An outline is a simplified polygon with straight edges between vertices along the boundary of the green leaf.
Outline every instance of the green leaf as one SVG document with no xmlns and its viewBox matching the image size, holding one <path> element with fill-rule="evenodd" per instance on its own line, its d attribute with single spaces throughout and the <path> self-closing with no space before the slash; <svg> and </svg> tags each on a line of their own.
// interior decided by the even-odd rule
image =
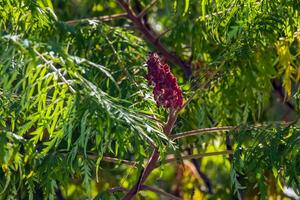
<svg viewBox="0 0 300 200">
<path fill-rule="evenodd" d="M 189 9 L 190 0 L 189 2 L 189 0 L 185 0 L 185 5 L 183 15 L 184 17 L 186 15 Z"/>
</svg>

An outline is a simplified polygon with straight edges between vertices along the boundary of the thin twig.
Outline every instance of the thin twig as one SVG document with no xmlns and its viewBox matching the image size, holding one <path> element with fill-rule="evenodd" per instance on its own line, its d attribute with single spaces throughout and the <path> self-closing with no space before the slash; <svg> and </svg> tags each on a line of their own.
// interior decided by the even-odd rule
<svg viewBox="0 0 300 200">
<path fill-rule="evenodd" d="M 179 200 L 181 199 L 171 194 L 157 188 L 151 186 L 143 185 L 140 187 L 140 190 L 147 190 L 157 193 L 158 195 L 165 196 L 167 199 L 172 200 Z M 121 187 L 114 187 L 110 189 L 109 192 L 112 193 L 117 191 L 128 192 L 129 190 L 125 188 Z"/>
<path fill-rule="evenodd" d="M 109 190 L 110 194 L 111 193 L 119 191 L 127 192 L 128 190 L 128 189 L 121 187 L 114 187 L 110 189 Z"/>
<path fill-rule="evenodd" d="M 78 19 L 66 21 L 67 24 L 72 25 L 73 25 L 84 22 L 91 20 L 98 20 L 104 22 L 111 21 L 116 19 L 125 18 L 127 17 L 127 13 L 121 13 L 117 14 L 104 16 L 100 16 L 89 18 Z"/>
<path fill-rule="evenodd" d="M 171 194 L 157 188 L 151 186 L 143 185 L 141 186 L 141 190 L 148 190 L 156 193 L 162 196 L 164 196 L 170 200 L 180 200 L 182 199 Z"/>
<path fill-rule="evenodd" d="M 203 157 L 218 155 L 222 155 L 231 154 L 234 152 L 230 150 L 227 151 L 213 152 L 211 152 L 205 153 L 193 155 L 188 155 L 180 157 L 184 160 L 193 159 L 195 159 Z M 135 161 L 124 160 L 116 158 L 104 156 L 102 159 L 104 161 L 114 163 L 119 163 L 135 167 L 138 163 Z M 173 157 L 171 158 L 167 158 L 165 161 L 165 163 L 168 163 L 173 162 L 177 160 L 177 159 Z M 94 160 L 98 158 L 94 155 L 88 155 L 89 158 Z M 158 162 L 156 166 L 159 166 L 159 164 Z"/>
<path fill-rule="evenodd" d="M 134 161 L 125 160 L 113 157 L 107 156 L 102 156 L 102 160 L 106 162 L 108 162 L 120 164 L 124 164 L 135 167 L 137 164 L 138 166 L 138 162 Z M 78 156 L 82 157 L 82 158 L 87 156 L 89 159 L 93 160 L 97 160 L 99 157 L 100 156 L 93 152 L 87 152 L 87 154 L 78 153 Z M 67 154 L 69 153 L 69 151 L 65 149 L 62 149 L 56 152 Z"/>
<path fill-rule="evenodd" d="M 205 83 L 197 88 L 187 100 L 183 105 L 178 111 L 179 112 L 184 109 L 185 109 L 186 106 L 190 103 L 197 93 L 198 91 L 203 89 L 207 88 L 216 77 L 218 77 L 217 74 L 218 76 L 218 71 L 216 71 L 213 75 L 211 79 L 207 80 L 206 83 Z"/>
<path fill-rule="evenodd" d="M 189 131 L 178 133 L 170 136 L 171 139 L 175 140 L 187 137 L 198 135 L 203 135 L 207 133 L 217 132 L 222 131 L 228 131 L 244 129 L 245 130 L 250 130 L 256 128 L 261 128 L 269 125 L 267 124 L 254 124 L 256 125 L 242 126 L 243 125 L 237 126 L 231 126 L 217 127 L 205 128 L 197 129 Z M 279 121 L 281 122 L 272 122 L 275 124 L 282 126 L 287 126 L 292 125 L 292 124 L 297 122 L 298 121 L 284 122 Z"/>
<path fill-rule="evenodd" d="M 72 93 L 76 93 L 75 89 L 70 85 L 70 84 L 61 73 L 53 64 L 52 61 L 47 60 L 46 58 L 35 49 L 34 48 L 34 52 L 47 64 L 49 64 L 50 68 L 57 73 L 58 77 L 67 85 Z"/>
<path fill-rule="evenodd" d="M 203 153 L 194 155 L 190 155 L 182 156 L 181 159 L 184 160 L 197 159 L 210 156 L 223 155 L 233 154 L 235 152 L 227 150 L 226 151 L 212 152 Z M 169 163 L 177 161 L 177 158 L 173 157 L 175 158 L 169 158 L 165 160 L 165 163 Z"/>
<path fill-rule="evenodd" d="M 160 41 L 160 38 L 170 31 L 170 29 L 168 29 L 166 30 L 161 33 L 156 37 L 156 41 Z"/>
<path fill-rule="evenodd" d="M 139 163 L 135 161 L 125 160 L 121 159 L 107 156 L 103 156 L 102 159 L 103 161 L 113 163 L 120 164 L 124 164 L 132 167 L 136 167 L 138 164 Z M 92 160 L 97 160 L 99 157 L 100 156 L 90 153 L 86 155 L 88 156 L 87 157 Z M 83 157 L 85 155 L 79 155 Z"/>
<path fill-rule="evenodd" d="M 137 17 L 140 18 L 141 18 L 146 14 L 148 10 L 154 6 L 158 1 L 159 0 L 154 0 L 149 4 L 139 13 Z"/>
<path fill-rule="evenodd" d="M 161 119 L 157 118 L 158 117 L 153 114 L 152 115 L 144 112 L 139 112 L 139 114 L 140 114 L 151 120 L 159 123 L 160 125 L 164 123 Z"/>
<path fill-rule="evenodd" d="M 119 163 L 135 167 L 137 166 L 138 162 L 134 161 L 124 160 L 116 158 L 104 156 L 102 159 L 104 161 L 114 163 Z"/>
<path fill-rule="evenodd" d="M 176 140 L 178 139 L 187 137 L 197 135 L 201 135 L 214 132 L 224 131 L 228 131 L 233 130 L 237 128 L 237 126 L 223 126 L 225 127 L 220 127 L 204 128 L 198 129 L 190 131 L 183 132 L 173 135 L 170 136 L 171 139 Z"/>
</svg>

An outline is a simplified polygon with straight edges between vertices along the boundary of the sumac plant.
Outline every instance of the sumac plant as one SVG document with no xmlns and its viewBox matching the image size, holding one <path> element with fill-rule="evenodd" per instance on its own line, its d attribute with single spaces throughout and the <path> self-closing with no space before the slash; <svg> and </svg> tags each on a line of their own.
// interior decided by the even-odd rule
<svg viewBox="0 0 300 200">
<path fill-rule="evenodd" d="M 106 0 L 82 1 L 18 0 L 0 0 L 0 199 L 181 199 L 298 199 L 300 194 L 299 86 L 300 74 L 300 4 L 298 0 L 243 0 L 220 0 L 216 1 L 200 0 Z"/>
<path fill-rule="evenodd" d="M 149 57 L 147 62 L 148 68 L 148 73 L 147 77 L 149 84 L 154 85 L 154 89 L 153 93 L 157 106 L 162 106 L 168 110 L 168 117 L 166 121 L 163 126 L 163 132 L 167 137 L 171 134 L 172 130 L 177 118 L 178 113 L 182 107 L 183 101 L 182 92 L 177 83 L 176 78 L 172 74 L 168 65 L 166 64 L 163 65 L 160 61 L 159 57 L 156 53 L 152 53 Z M 135 185 L 122 199 L 132 199 L 137 193 L 143 185 L 147 178 L 156 166 L 157 162 L 159 158 L 159 150 L 155 147 L 148 162 L 146 166 L 142 171 L 137 183 Z"/>
</svg>

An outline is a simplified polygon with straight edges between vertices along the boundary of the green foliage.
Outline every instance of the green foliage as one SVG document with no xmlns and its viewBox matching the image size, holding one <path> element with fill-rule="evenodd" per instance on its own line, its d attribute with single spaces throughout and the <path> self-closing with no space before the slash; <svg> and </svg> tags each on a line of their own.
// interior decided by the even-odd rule
<svg viewBox="0 0 300 200">
<path fill-rule="evenodd" d="M 176 179 L 181 169 L 175 164 L 163 166 L 168 154 L 190 151 L 196 153 L 216 151 L 226 148 L 226 140 L 223 134 L 188 137 L 177 141 L 171 141 L 162 132 L 162 126 L 167 114 L 165 110 L 156 106 L 152 96 L 152 89 L 147 84 L 145 78 L 146 72 L 145 61 L 150 51 L 157 51 L 156 47 L 126 19 L 118 19 L 106 23 L 92 18 L 124 12 L 116 1 L 97 0 L 92 1 L 6 0 L 0 1 L 0 199 L 56 199 L 59 193 L 68 198 L 120 199 L 123 194 L 119 192 L 109 194 L 108 189 L 115 186 L 131 187 L 137 179 L 145 160 L 150 157 L 152 145 L 158 145 L 162 167 L 149 178 L 148 185 L 155 184 L 175 194 L 174 188 L 181 188 L 182 196 L 192 198 L 231 199 L 235 194 L 239 199 L 251 194 L 264 200 L 275 193 L 282 197 L 283 186 L 290 187 L 299 194 L 299 127 L 297 123 L 281 126 L 271 124 L 273 120 L 298 120 L 299 94 L 298 83 L 300 79 L 299 56 L 299 9 L 299 1 L 267 0 L 258 1 L 222 0 L 215 1 L 201 0 L 159 0 L 147 11 L 144 23 L 152 27 L 151 33 L 162 34 L 158 40 L 166 49 L 191 66 L 193 74 L 189 81 L 180 68 L 171 64 L 172 69 L 182 87 L 186 101 L 195 91 L 195 96 L 185 109 L 180 112 L 173 131 L 177 133 L 205 127 L 229 125 L 243 126 L 232 133 L 234 153 L 232 161 L 226 157 L 203 158 L 196 168 L 204 172 L 212 184 L 214 194 L 209 194 L 198 185 L 205 185 L 203 177 L 192 177 L 186 172 L 180 181 Z M 137 169 L 131 166 L 125 167 L 119 160 L 116 164 L 106 163 L 104 158 L 108 156 L 126 160 L 135 160 Z M 137 13 L 150 4 L 150 0 L 132 0 L 132 9 Z M 276 100 L 276 94 L 282 92 L 280 99 L 294 105 L 295 109 L 286 114 L 287 108 Z M 141 198 L 158 199 L 158 195 L 142 191 Z M 248 129 L 249 125 L 266 121 L 271 125 Z M 282 82 L 281 91 L 274 91 L 274 80 Z M 67 20 L 88 18 L 72 24 Z M 196 192 L 189 196 L 190 191 Z"/>
<path fill-rule="evenodd" d="M 269 193 L 267 184 L 273 181 L 279 185 L 280 189 L 283 189 L 283 185 L 288 185 L 294 188 L 295 192 L 299 194 L 299 171 L 297 168 L 299 161 L 299 138 L 298 134 L 299 130 L 297 124 L 293 124 L 283 128 L 282 127 L 261 129 L 255 129 L 248 131 L 239 132 L 235 137 L 238 143 L 234 157 L 234 163 L 233 168 L 243 174 L 247 174 L 247 180 L 239 180 L 242 182 L 246 181 L 249 183 L 254 185 L 258 182 L 260 184 L 253 187 L 253 189 L 247 188 L 242 188 L 249 193 L 253 193 L 253 190 L 257 188 L 262 199 L 266 199 L 267 194 Z"/>
<path fill-rule="evenodd" d="M 2 197 L 14 196 L 21 187 L 25 187 L 20 194 L 22 198 L 33 198 L 39 184 L 45 197 L 54 198 L 55 192 L 59 184 L 67 184 L 68 177 L 78 174 L 83 180 L 83 185 L 89 194 L 90 182 L 92 174 L 92 167 L 96 163 L 87 159 L 90 153 L 102 157 L 105 152 L 121 157 L 125 157 L 127 153 L 133 152 L 135 146 L 145 146 L 149 140 L 162 146 L 168 143 L 162 135 L 156 124 L 147 117 L 143 110 L 149 112 L 149 108 L 153 107 L 145 97 L 148 90 L 143 80 L 144 70 L 142 66 L 143 61 L 142 57 L 146 51 L 141 40 L 133 35 L 118 28 L 113 28 L 97 23 L 92 26 L 80 27 L 71 27 L 57 20 L 49 6 L 41 1 L 33 2 L 7 1 L 0 6 L 7 12 L 0 12 L 5 20 L 1 21 L 1 26 L 5 29 L 1 33 L 1 66 L 0 70 L 1 106 L 1 158 L 2 174 L 5 178 L 2 187 Z M 15 189 L 15 194 L 6 190 L 11 187 Z M 20 15 L 25 16 L 18 20 L 14 21 Z M 137 158 L 144 155 L 136 154 Z M 67 160 L 68 166 L 63 162 Z M 121 87 L 128 90 L 120 90 Z"/>
</svg>

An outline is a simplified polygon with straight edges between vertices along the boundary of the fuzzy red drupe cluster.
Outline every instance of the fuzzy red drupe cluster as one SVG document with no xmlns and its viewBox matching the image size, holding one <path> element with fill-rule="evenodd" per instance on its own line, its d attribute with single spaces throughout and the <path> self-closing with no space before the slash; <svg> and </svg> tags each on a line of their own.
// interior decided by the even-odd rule
<svg viewBox="0 0 300 200">
<path fill-rule="evenodd" d="M 147 78 L 148 82 L 150 85 L 154 85 L 154 89 L 153 94 L 154 94 L 154 98 L 157 104 L 157 106 L 162 106 L 166 108 L 179 108 L 182 106 L 183 102 L 182 92 L 179 86 L 178 86 L 176 78 L 173 76 L 168 65 L 166 64 L 162 64 L 159 57 L 157 53 L 151 53 L 149 56 L 147 63 L 148 69 L 148 73 Z"/>
</svg>

